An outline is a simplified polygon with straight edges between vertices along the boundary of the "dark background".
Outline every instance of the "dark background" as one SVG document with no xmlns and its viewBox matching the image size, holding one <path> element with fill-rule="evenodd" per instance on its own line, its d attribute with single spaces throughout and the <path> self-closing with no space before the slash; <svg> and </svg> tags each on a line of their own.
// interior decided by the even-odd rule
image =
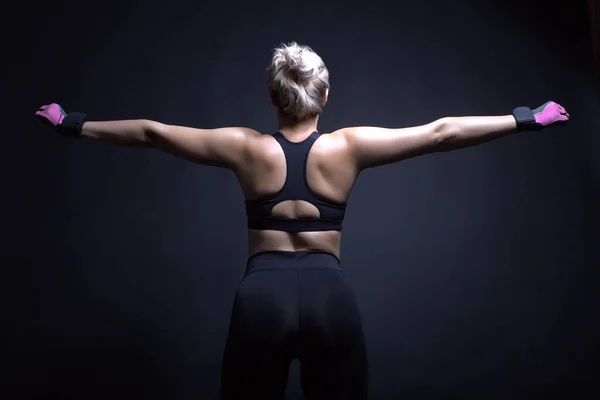
<svg viewBox="0 0 600 400">
<path fill-rule="evenodd" d="M 242 192 L 229 171 L 194 165 L 153 150 L 134 150 L 62 138 L 37 123 L 32 114 L 42 104 L 59 101 L 67 110 L 88 112 L 92 120 L 142 118 L 207 128 L 242 125 L 270 134 L 277 129 L 275 114 L 268 101 L 264 72 L 274 45 L 294 40 L 314 47 L 331 70 L 331 97 L 319 128 L 325 132 L 351 125 L 401 127 L 425 123 L 444 116 L 507 114 L 518 105 L 537 106 L 550 99 L 563 104 L 573 117 L 568 126 L 513 136 L 473 148 L 425 156 L 363 173 L 349 202 L 342 251 L 342 262 L 360 303 L 371 366 L 371 399 L 517 398 L 552 393 L 559 398 L 582 399 L 597 395 L 600 357 L 598 310 L 600 222 L 600 116 L 586 3 L 549 1 L 272 1 L 165 2 L 151 1 L 14 4 L 18 11 L 4 15 L 15 28 L 5 25 L 5 104 L 18 105 L 4 121 L 6 171 L 4 203 L 7 248 L 2 281 L 3 399 L 217 399 L 221 360 L 234 293 L 245 269 L 246 235 Z M 297 364 L 292 365 L 287 398 L 301 399 Z"/>
</svg>

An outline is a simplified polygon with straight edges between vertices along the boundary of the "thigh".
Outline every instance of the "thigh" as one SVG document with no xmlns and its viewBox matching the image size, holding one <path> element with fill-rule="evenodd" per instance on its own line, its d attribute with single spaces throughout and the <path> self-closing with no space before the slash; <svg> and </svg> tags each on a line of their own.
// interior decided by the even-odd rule
<svg viewBox="0 0 600 400">
<path fill-rule="evenodd" d="M 301 300 L 305 317 L 302 321 L 309 321 L 303 328 L 307 334 L 303 337 L 301 361 L 301 377 L 304 394 L 307 400 L 320 399 L 366 399 L 368 386 L 368 366 L 366 349 L 360 315 L 355 297 L 342 272 L 338 270 L 314 270 L 303 274 Z"/>
<path fill-rule="evenodd" d="M 223 359 L 221 381 L 221 396 L 223 400 L 245 399 L 253 397 L 268 400 L 283 399 L 291 360 L 289 354 L 289 334 L 293 326 L 295 314 L 294 298 L 289 296 L 296 291 L 285 290 L 293 278 L 289 273 L 278 271 L 261 271 L 252 273 L 244 279 L 236 295 Z"/>
</svg>

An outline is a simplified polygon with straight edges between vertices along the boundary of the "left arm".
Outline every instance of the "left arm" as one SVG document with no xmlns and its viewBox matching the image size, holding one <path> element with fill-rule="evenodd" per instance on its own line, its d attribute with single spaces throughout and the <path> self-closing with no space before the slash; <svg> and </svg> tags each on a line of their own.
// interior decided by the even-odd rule
<svg viewBox="0 0 600 400">
<path fill-rule="evenodd" d="M 471 146 L 493 140 L 517 131 L 517 123 L 512 115 L 504 116 L 472 117 L 445 117 L 424 125 L 397 129 L 373 127 L 357 127 L 345 128 L 340 131 L 347 141 L 352 159 L 358 170 L 394 163 L 409 158 L 435 152 L 446 151 Z"/>
<path fill-rule="evenodd" d="M 350 157 L 358 170 L 397 162 L 404 159 L 434 152 L 449 151 L 488 142 L 519 131 L 536 131 L 556 123 L 566 123 L 570 117 L 568 112 L 559 104 L 549 100 L 541 106 L 533 110 L 527 107 L 516 107 L 511 115 L 462 117 L 445 117 L 424 125 L 406 128 L 393 129 L 370 127 L 356 127 L 343 129 L 339 131 L 345 139 L 350 151 Z"/>
</svg>

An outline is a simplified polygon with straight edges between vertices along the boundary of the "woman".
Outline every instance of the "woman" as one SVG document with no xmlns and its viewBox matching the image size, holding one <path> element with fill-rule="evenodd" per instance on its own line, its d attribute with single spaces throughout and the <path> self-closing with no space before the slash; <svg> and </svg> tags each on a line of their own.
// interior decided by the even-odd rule
<svg viewBox="0 0 600 400">
<path fill-rule="evenodd" d="M 249 252 L 246 273 L 236 295 L 223 362 L 221 393 L 223 399 L 259 398 L 264 400 L 283 398 L 290 364 L 295 357 L 300 361 L 302 388 L 306 399 L 365 399 L 367 395 L 367 362 L 362 328 L 355 298 L 340 268 L 340 250 L 341 232 L 347 199 L 360 172 L 367 168 L 393 163 L 414 156 L 464 147 L 485 142 L 519 131 L 541 129 L 549 125 L 567 121 L 570 115 L 558 104 L 549 101 L 535 111 L 525 107 L 516 108 L 511 115 L 484 117 L 446 117 L 422 126 L 399 129 L 368 127 L 348 127 L 326 135 L 317 132 L 317 122 L 329 95 L 329 73 L 321 58 L 308 47 L 292 43 L 275 49 L 268 71 L 268 86 L 273 104 L 278 111 L 279 131 L 274 134 L 262 134 L 249 128 L 198 129 L 164 124 L 148 120 L 133 120 L 98 122 L 86 121 L 85 113 L 66 114 L 57 103 L 44 106 L 35 114 L 41 121 L 54 127 L 64 135 L 98 140 L 116 144 L 158 148 L 196 163 L 232 169 L 241 185 L 246 201 Z"/>
</svg>

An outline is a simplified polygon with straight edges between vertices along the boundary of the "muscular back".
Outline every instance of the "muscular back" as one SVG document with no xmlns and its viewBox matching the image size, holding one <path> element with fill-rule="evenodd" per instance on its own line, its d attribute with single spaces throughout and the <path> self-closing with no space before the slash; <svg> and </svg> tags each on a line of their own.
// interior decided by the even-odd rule
<svg viewBox="0 0 600 400">
<path fill-rule="evenodd" d="M 349 156 L 349 148 L 344 136 L 339 133 L 321 135 L 316 141 L 309 152 L 306 167 L 307 181 L 310 188 L 320 197 L 334 203 L 345 203 L 357 178 L 359 172 Z M 278 142 L 270 135 L 262 135 L 257 133 L 249 138 L 246 151 L 238 167 L 234 171 L 241 186 L 246 199 L 251 200 L 275 194 L 282 188 L 286 179 L 286 161 L 284 153 Z M 340 231 L 310 232 L 289 232 L 249 229 L 249 254 L 270 250 L 294 251 L 303 250 L 320 250 L 330 252 L 339 256 L 340 238 Z M 288 200 L 275 205 L 271 212 L 274 216 L 290 218 L 319 218 L 319 211 L 314 205 L 302 200 Z"/>
<path fill-rule="evenodd" d="M 236 127 L 213 129 L 200 129 L 164 124 L 153 121 L 142 121 L 142 142 L 149 146 L 155 147 L 196 163 L 231 169 L 235 173 L 247 200 L 278 193 L 286 179 L 286 159 L 280 144 L 270 135 L 263 135 L 253 129 Z M 341 129 L 332 133 L 319 136 L 309 152 L 306 167 L 308 185 L 317 196 L 335 203 L 345 203 L 361 170 L 398 161 L 413 156 L 430 152 L 436 149 L 445 124 L 443 119 L 429 124 L 415 127 L 395 129 L 368 127 L 354 127 Z M 279 231 L 249 229 L 249 255 L 268 250 L 290 251 L 311 250 L 321 250 L 340 256 L 340 231 L 299 232 L 295 233 Z M 297 200 L 289 200 L 276 205 L 271 211 L 274 216 L 291 218 L 318 217 L 318 208 L 306 202 Z M 92 138 L 97 134 L 98 126 L 92 124 L 87 127 L 87 135 Z M 129 123 L 114 122 L 114 129 L 125 129 Z M 291 141 L 301 141 L 312 133 L 307 131 L 304 136 L 294 135 L 300 139 Z"/>
</svg>

